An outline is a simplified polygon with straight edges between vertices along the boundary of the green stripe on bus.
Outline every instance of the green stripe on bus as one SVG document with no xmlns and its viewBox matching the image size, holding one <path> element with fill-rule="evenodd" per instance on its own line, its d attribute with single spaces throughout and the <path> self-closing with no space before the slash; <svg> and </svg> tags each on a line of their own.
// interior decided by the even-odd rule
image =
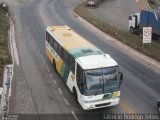
<svg viewBox="0 0 160 120">
<path fill-rule="evenodd" d="M 75 58 L 84 56 L 93 55 L 99 55 L 104 53 L 99 49 L 95 47 L 91 47 L 93 48 L 77 48 L 71 49 L 70 48 L 69 53 L 75 57 Z M 87 50 L 90 50 L 88 53 Z M 87 52 L 84 52 L 85 51 Z"/>
<path fill-rule="evenodd" d="M 111 99 L 113 95 L 112 93 L 107 93 L 109 94 L 105 94 L 102 99 Z"/>
<path fill-rule="evenodd" d="M 64 81 L 66 82 L 68 78 L 70 70 L 68 66 L 69 65 L 67 65 L 63 62 L 61 69 L 61 70 L 60 74 Z"/>
</svg>

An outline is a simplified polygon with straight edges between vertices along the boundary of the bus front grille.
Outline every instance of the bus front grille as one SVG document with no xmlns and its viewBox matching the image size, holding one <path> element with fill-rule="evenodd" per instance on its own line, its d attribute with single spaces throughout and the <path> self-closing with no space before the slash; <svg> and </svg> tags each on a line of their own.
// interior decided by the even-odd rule
<svg viewBox="0 0 160 120">
<path fill-rule="evenodd" d="M 97 107 L 100 107 L 110 105 L 112 103 L 110 102 L 107 103 L 99 104 L 94 105 Z"/>
</svg>

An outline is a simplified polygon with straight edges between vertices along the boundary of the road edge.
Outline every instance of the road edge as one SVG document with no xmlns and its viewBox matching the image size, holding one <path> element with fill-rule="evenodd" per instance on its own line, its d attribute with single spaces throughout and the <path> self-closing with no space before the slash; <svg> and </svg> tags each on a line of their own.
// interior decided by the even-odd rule
<svg viewBox="0 0 160 120">
<path fill-rule="evenodd" d="M 105 33 L 101 31 L 90 23 L 77 14 L 74 10 L 76 6 L 74 6 L 74 8 L 70 11 L 72 16 L 76 19 L 77 19 L 84 24 L 90 28 L 92 28 L 89 30 L 91 30 L 95 33 L 97 33 L 101 36 L 98 36 L 104 39 L 108 38 L 107 39 L 108 41 L 113 44 L 113 46 L 112 44 L 113 48 L 115 44 L 117 48 L 118 46 L 122 51 L 122 52 L 132 57 L 134 57 L 130 55 L 132 54 L 130 53 L 135 54 L 133 55 L 141 59 L 142 60 L 143 60 L 144 62 L 143 63 L 142 61 L 140 61 L 144 64 L 144 63 L 145 62 L 145 63 L 146 66 L 154 70 L 159 73 L 160 73 L 160 62 L 157 61 L 137 51 L 122 43 L 116 39 L 107 34 L 105 34 Z M 139 61 L 136 59 L 135 60 L 138 62 L 141 62 Z"/>
<path fill-rule="evenodd" d="M 145 0 L 146 4 L 151 11 L 151 7 L 149 5 L 148 0 Z"/>
<path fill-rule="evenodd" d="M 8 33 L 8 46 L 10 50 L 12 62 L 11 64 L 5 65 L 3 76 L 4 76 L 3 79 L 3 87 L 1 88 L 2 90 L 2 96 L 0 106 L 0 114 L 2 114 L 2 119 L 7 119 L 9 116 L 9 103 L 11 95 L 12 85 L 12 83 L 14 71 L 13 69 L 14 69 L 15 62 L 17 66 L 18 65 L 20 64 L 19 62 L 19 58 L 17 49 L 15 39 L 15 29 L 14 24 L 10 17 L 8 15 L 9 23 L 10 27 Z"/>
</svg>

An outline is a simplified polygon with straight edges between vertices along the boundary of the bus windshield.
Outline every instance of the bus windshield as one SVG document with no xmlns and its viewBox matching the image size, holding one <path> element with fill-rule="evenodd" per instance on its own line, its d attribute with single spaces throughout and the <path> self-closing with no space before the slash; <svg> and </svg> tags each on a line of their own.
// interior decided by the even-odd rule
<svg viewBox="0 0 160 120">
<path fill-rule="evenodd" d="M 113 92 L 119 90 L 119 86 L 118 73 L 118 67 L 110 67 L 108 68 L 104 68 L 89 70 L 84 71 L 85 78 L 84 83 L 84 94 L 87 95 L 95 95 L 107 93 Z"/>
</svg>

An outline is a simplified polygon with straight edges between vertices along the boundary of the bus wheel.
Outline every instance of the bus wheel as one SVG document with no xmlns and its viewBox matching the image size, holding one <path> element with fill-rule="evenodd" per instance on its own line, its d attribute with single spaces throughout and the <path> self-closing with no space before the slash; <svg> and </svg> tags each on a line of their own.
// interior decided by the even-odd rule
<svg viewBox="0 0 160 120">
<path fill-rule="evenodd" d="M 56 64 L 55 65 L 55 60 L 53 60 L 53 67 L 55 72 L 57 73 Z"/>
<path fill-rule="evenodd" d="M 134 34 L 134 30 L 133 27 L 130 27 L 130 33 Z"/>
<path fill-rule="evenodd" d="M 78 101 L 76 89 L 74 87 L 73 89 L 73 94 L 76 101 Z"/>
<path fill-rule="evenodd" d="M 158 112 L 160 113 L 160 105 L 158 108 Z"/>
</svg>

